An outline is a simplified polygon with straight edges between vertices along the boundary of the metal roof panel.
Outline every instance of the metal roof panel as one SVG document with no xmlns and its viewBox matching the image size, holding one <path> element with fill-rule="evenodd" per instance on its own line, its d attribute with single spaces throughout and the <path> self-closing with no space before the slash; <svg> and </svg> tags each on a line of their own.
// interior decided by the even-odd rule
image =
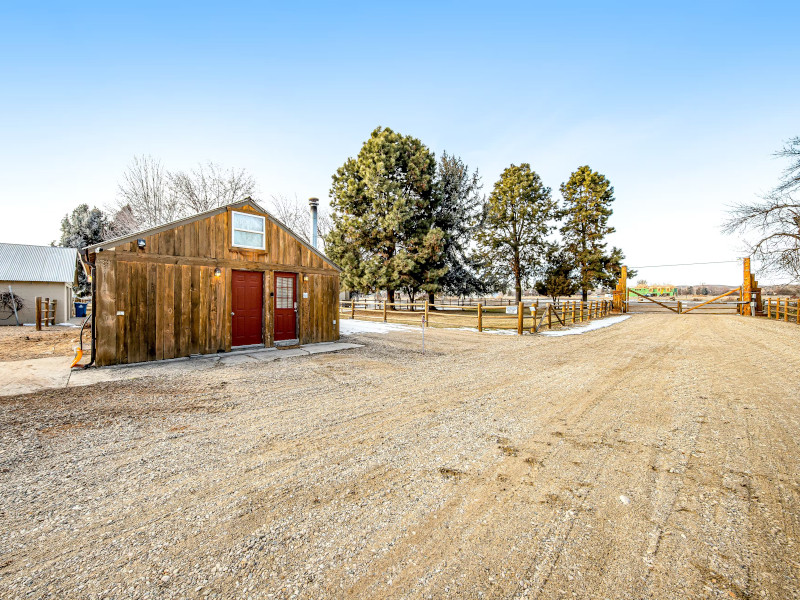
<svg viewBox="0 0 800 600">
<path fill-rule="evenodd" d="M 77 249 L 60 247 L 4 243 L 0 243 L 0 281 L 59 282 L 74 283 L 77 263 Z"/>
</svg>

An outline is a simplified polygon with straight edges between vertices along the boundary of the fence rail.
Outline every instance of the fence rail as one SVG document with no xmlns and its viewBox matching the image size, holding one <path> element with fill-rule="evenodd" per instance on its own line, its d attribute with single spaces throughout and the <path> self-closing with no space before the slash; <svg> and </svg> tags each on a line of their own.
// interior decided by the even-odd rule
<svg viewBox="0 0 800 600">
<path fill-rule="evenodd" d="M 519 336 L 526 332 L 535 333 L 543 327 L 565 326 L 610 315 L 612 308 L 611 300 L 567 301 L 539 306 L 538 302 L 526 307 L 523 301 L 514 306 L 483 306 L 482 302 L 474 306 L 439 304 L 431 304 L 427 302 L 391 302 L 376 300 L 341 300 L 339 309 L 340 315 L 347 315 L 351 319 L 358 318 L 403 324 L 420 324 L 425 327 L 455 327 L 476 329 L 480 332 L 487 330 L 498 330 L 515 331 Z"/>
<path fill-rule="evenodd" d="M 789 299 L 771 298 L 765 298 L 763 301 L 763 310 L 765 317 L 769 319 L 782 320 L 787 322 L 791 321 L 800 324 L 800 300 L 790 301 Z"/>
<path fill-rule="evenodd" d="M 57 300 L 51 300 L 48 298 L 36 297 L 35 302 L 35 326 L 36 330 L 41 330 L 43 324 L 47 327 L 55 324 L 56 316 Z"/>
</svg>

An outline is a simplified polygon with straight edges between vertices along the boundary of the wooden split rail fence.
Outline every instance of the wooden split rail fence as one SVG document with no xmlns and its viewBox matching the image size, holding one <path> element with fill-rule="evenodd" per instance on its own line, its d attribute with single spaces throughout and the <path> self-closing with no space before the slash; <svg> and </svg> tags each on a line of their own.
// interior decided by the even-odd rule
<svg viewBox="0 0 800 600">
<path fill-rule="evenodd" d="M 380 319 L 384 322 L 389 322 L 413 325 L 451 327 L 475 327 L 481 333 L 484 329 L 516 331 L 519 336 L 526 332 L 535 333 L 544 327 L 551 329 L 557 325 L 565 326 L 607 316 L 612 312 L 612 302 L 607 300 L 577 301 L 563 301 L 556 305 L 548 304 L 546 306 L 526 305 L 521 301 L 516 307 L 516 311 L 509 313 L 506 307 L 485 307 L 481 302 L 474 306 L 465 306 L 455 307 L 450 305 L 430 304 L 426 302 L 391 302 L 375 300 L 354 300 L 352 301 L 340 301 L 340 314 L 355 320 L 357 315 L 363 318 Z"/>
<path fill-rule="evenodd" d="M 47 298 L 36 297 L 35 302 L 35 330 L 41 330 L 43 324 L 47 327 L 55 324 L 56 314 L 57 300 L 51 300 Z"/>
<path fill-rule="evenodd" d="M 766 318 L 771 319 L 787 321 L 792 321 L 800 325 L 800 300 L 791 301 L 787 299 L 779 299 L 766 298 L 764 301 L 764 307 L 763 311 Z"/>
</svg>

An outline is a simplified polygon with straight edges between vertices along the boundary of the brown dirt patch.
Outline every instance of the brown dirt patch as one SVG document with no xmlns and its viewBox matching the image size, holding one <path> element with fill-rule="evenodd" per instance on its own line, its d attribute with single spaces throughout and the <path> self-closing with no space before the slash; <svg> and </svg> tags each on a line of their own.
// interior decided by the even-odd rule
<svg viewBox="0 0 800 600">
<path fill-rule="evenodd" d="M 56 326 L 36 331 L 35 327 L 25 326 L 1 326 L 0 331 L 0 361 L 12 361 L 51 357 L 56 356 L 74 356 L 74 347 L 79 344 L 80 328 Z M 88 347 L 88 328 L 84 335 L 85 347 Z"/>
</svg>

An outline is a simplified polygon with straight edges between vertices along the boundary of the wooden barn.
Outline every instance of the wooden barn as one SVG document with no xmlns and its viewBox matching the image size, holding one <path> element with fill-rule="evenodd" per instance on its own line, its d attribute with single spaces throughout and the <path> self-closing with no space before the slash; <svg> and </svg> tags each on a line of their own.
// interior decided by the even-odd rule
<svg viewBox="0 0 800 600">
<path fill-rule="evenodd" d="M 339 340 L 338 305 L 340 268 L 250 199 L 245 200 L 138 233 L 86 247 L 81 257 L 91 275 L 93 287 L 93 361 L 99 366 L 157 360 L 230 351 L 238 347 L 294 345 Z"/>
</svg>

